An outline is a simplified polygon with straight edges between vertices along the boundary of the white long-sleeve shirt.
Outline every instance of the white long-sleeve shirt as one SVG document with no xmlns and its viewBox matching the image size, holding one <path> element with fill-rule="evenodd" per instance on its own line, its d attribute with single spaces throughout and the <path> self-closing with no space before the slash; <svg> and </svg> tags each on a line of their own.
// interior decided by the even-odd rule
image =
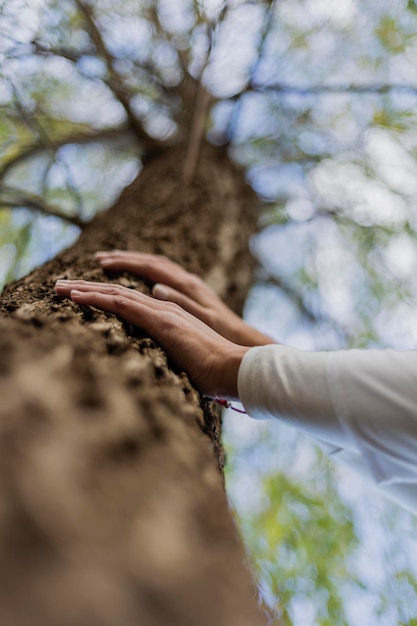
<svg viewBox="0 0 417 626">
<path fill-rule="evenodd" d="M 369 476 L 386 495 L 417 515 L 417 351 L 371 350 L 352 350 L 329 352 L 306 352 L 279 344 L 250 348 L 242 360 L 238 376 L 238 390 L 240 399 L 249 415 L 258 419 L 278 418 L 300 429 L 318 439 L 327 453 L 351 468 Z"/>
</svg>

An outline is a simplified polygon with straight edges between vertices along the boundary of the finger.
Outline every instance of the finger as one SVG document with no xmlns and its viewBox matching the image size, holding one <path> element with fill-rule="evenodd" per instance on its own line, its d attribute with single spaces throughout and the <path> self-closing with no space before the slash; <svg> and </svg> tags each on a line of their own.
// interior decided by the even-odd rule
<svg viewBox="0 0 417 626">
<path fill-rule="evenodd" d="M 199 281 L 194 275 L 188 272 L 178 264 L 163 256 L 136 252 L 114 251 L 110 253 L 97 253 L 96 257 L 98 261 L 103 269 L 117 271 L 129 271 L 155 283 L 164 283 L 175 289 L 184 293 L 192 298 L 199 299 Z"/>
<path fill-rule="evenodd" d="M 110 290 L 117 289 L 121 290 L 126 288 L 119 285 L 101 282 L 87 281 L 79 279 L 71 280 L 65 280 L 61 279 L 56 282 L 55 286 L 55 290 L 58 295 L 64 295 L 68 296 L 72 290 L 87 291 L 109 292 Z M 133 293 L 136 291 L 128 289 Z"/>
<path fill-rule="evenodd" d="M 91 286 L 97 287 L 99 289 L 109 283 L 96 282 L 92 281 L 87 281 L 79 279 L 67 279 L 58 279 L 55 284 L 55 291 L 61 293 L 69 293 L 72 289 L 76 289 Z"/>
<path fill-rule="evenodd" d="M 161 255 L 129 251 L 122 251 L 117 250 L 110 252 L 99 252 L 94 254 L 100 265 L 107 268 L 127 270 L 135 272 L 137 271 L 144 272 L 152 272 L 155 268 L 164 267 L 173 271 L 186 273 L 180 265 Z"/>
<path fill-rule="evenodd" d="M 150 260 L 158 255 L 153 255 L 146 253 L 141 253 L 129 251 L 116 250 L 108 252 L 96 252 L 94 255 L 95 259 L 102 265 L 108 264 L 113 266 L 123 266 L 127 263 L 134 263 L 136 259 L 139 263 L 140 260 L 146 261 L 147 260 L 152 261 Z"/>
<path fill-rule="evenodd" d="M 93 306 L 99 309 L 112 313 L 133 324 L 142 328 L 147 332 L 152 333 L 155 326 L 156 311 L 146 305 L 146 303 L 141 303 L 132 300 L 122 295 L 116 295 L 92 291 L 79 291 L 75 289 L 70 292 L 70 297 L 75 303 L 86 306 Z"/>
<path fill-rule="evenodd" d="M 180 292 L 163 284 L 157 283 L 152 290 L 152 295 L 156 298 L 162 301 L 168 301 L 179 305 L 185 310 L 204 322 L 208 323 L 208 319 L 207 310 L 194 300 Z"/>
<path fill-rule="evenodd" d="M 117 284 L 96 282 L 79 280 L 65 281 L 67 280 L 59 280 L 55 286 L 55 290 L 58 295 L 69 297 L 72 291 L 76 291 L 85 293 L 92 292 L 101 293 L 110 296 L 120 296 L 141 303 L 146 303 L 151 306 L 154 302 L 154 299 L 136 290 L 125 287 Z"/>
<path fill-rule="evenodd" d="M 137 290 L 113 283 L 103 282 L 88 281 L 80 279 L 68 280 L 61 279 L 56 282 L 55 287 L 56 290 L 61 290 L 70 291 L 74 289 L 85 291 L 92 290 L 103 291 L 107 291 L 115 289 L 124 291 L 128 294 L 140 294 L 145 297 L 144 295 L 137 291 Z"/>
<path fill-rule="evenodd" d="M 128 288 L 124 286 L 111 283 L 106 283 L 78 280 L 68 281 L 62 280 L 56 282 L 55 290 L 58 295 L 72 298 L 72 294 L 75 290 L 78 293 L 88 293 L 101 294 L 105 296 L 116 298 L 123 298 L 138 304 L 145 305 L 154 310 L 160 311 L 175 310 L 181 314 L 181 310 L 175 302 L 171 301 L 166 301 L 155 299 L 136 290 Z"/>
<path fill-rule="evenodd" d="M 94 252 L 94 257 L 98 258 L 105 257 L 110 257 L 116 255 L 131 254 L 131 252 L 129 251 L 121 250 L 117 249 L 113 249 L 113 250 L 102 251 L 98 251 Z"/>
<path fill-rule="evenodd" d="M 91 284 L 85 290 L 73 289 L 69 292 L 69 297 L 78 304 L 92 306 L 115 314 L 127 321 L 146 330 L 151 335 L 162 340 L 167 331 L 175 329 L 174 336 L 178 334 L 178 327 L 185 328 L 184 321 L 188 328 L 198 328 L 200 334 L 210 335 L 218 340 L 219 335 L 208 326 L 198 319 L 171 302 L 159 302 L 153 298 L 139 294 L 144 297 L 141 301 L 130 298 L 131 290 L 117 292 L 105 291 L 95 291 Z M 101 286 L 100 282 L 95 284 Z"/>
<path fill-rule="evenodd" d="M 104 258 L 99 260 L 102 269 L 118 271 L 128 271 L 136 274 L 152 282 L 166 282 L 176 286 L 180 286 L 186 283 L 188 273 L 180 266 L 166 258 L 155 255 L 141 254 L 131 255 L 115 255 L 109 258 Z"/>
</svg>

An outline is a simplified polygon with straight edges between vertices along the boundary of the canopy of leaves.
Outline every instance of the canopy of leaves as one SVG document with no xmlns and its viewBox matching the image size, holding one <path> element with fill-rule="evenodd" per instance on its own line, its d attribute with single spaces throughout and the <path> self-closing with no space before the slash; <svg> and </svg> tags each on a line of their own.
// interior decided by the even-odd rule
<svg viewBox="0 0 417 626">
<path fill-rule="evenodd" d="M 417 6 L 414 0 L 288 0 L 274 1 L 217 0 L 1 0 L 0 15 L 0 284 L 24 273 L 70 243 L 96 212 L 110 205 L 123 187 L 140 171 L 142 155 L 158 147 L 186 140 L 190 150 L 181 174 L 191 176 L 195 151 L 203 138 L 228 149 L 230 156 L 245 167 L 247 177 L 259 195 L 260 232 L 252 244 L 262 266 L 251 301 L 257 305 L 256 321 L 277 338 L 304 348 L 324 348 L 380 346 L 414 347 L 417 340 L 413 311 L 416 302 L 417 158 Z M 305 443 L 292 443 L 292 453 L 315 460 L 291 475 L 285 434 L 261 430 L 233 448 L 241 453 L 230 467 L 250 466 L 258 495 L 250 510 L 238 504 L 247 538 L 258 565 L 262 598 L 290 624 L 348 624 L 379 623 L 411 623 L 417 614 L 415 572 L 406 558 L 381 556 L 386 572 L 374 581 L 356 565 L 371 558 L 364 545 L 370 530 L 334 475 Z M 412 534 L 413 522 L 392 509 L 385 513 L 381 543 L 397 554 L 396 533 Z M 232 473 L 229 483 L 234 501 L 239 502 L 239 493 Z M 281 463 L 258 460 L 262 451 L 266 459 L 281 458 Z M 396 580 L 395 590 L 388 591 L 391 578 Z M 360 615 L 351 608 L 359 603 Z"/>
</svg>

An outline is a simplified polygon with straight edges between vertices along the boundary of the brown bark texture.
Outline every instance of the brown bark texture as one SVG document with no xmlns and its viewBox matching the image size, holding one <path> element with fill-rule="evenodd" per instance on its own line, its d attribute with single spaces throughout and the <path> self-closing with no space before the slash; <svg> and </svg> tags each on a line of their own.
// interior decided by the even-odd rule
<svg viewBox="0 0 417 626">
<path fill-rule="evenodd" d="M 254 626 L 266 623 L 258 608 L 254 584 L 244 563 L 245 556 L 227 505 L 223 481 L 219 414 L 210 401 L 201 398 L 187 378 L 168 361 L 164 352 L 139 330 L 106 313 L 77 306 L 54 295 L 53 286 L 58 277 L 113 281 L 148 292 L 150 285 L 129 274 L 104 274 L 92 257 L 93 251 L 113 248 L 134 249 L 164 254 L 204 277 L 235 310 L 240 310 L 251 276 L 251 263 L 246 242 L 254 224 L 251 193 L 226 157 L 207 146 L 202 151 L 192 184 L 186 190 L 180 181 L 184 152 L 177 147 L 153 157 L 111 210 L 96 217 L 73 247 L 4 290 L 0 306 L 0 624 L 10 626 Z"/>
</svg>

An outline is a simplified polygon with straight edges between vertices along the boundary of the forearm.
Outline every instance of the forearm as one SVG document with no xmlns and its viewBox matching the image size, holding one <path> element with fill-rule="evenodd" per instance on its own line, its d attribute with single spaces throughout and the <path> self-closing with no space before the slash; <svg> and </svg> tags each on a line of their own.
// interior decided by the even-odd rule
<svg viewBox="0 0 417 626">
<path fill-rule="evenodd" d="M 250 347 L 261 346 L 279 343 L 272 338 L 246 323 L 244 320 L 241 320 L 235 325 L 234 330 L 233 341 L 239 345 Z"/>
<path fill-rule="evenodd" d="M 279 418 L 313 436 L 345 450 L 359 452 L 376 483 L 410 482 L 417 483 L 417 351 L 371 350 L 353 350 L 311 353 L 281 346 L 265 346 L 249 350 L 242 360 L 238 375 L 238 388 L 239 396 L 249 414 L 259 419 L 271 417 Z"/>
<path fill-rule="evenodd" d="M 272 345 L 250 349 L 242 360 L 238 375 L 238 387 L 239 397 L 249 415 L 258 419 L 277 418 L 315 437 L 324 440 L 336 447 L 353 448 L 352 442 L 341 426 L 334 408 L 328 387 L 326 372 L 326 364 L 327 352 L 305 352 L 285 346 Z"/>
</svg>

